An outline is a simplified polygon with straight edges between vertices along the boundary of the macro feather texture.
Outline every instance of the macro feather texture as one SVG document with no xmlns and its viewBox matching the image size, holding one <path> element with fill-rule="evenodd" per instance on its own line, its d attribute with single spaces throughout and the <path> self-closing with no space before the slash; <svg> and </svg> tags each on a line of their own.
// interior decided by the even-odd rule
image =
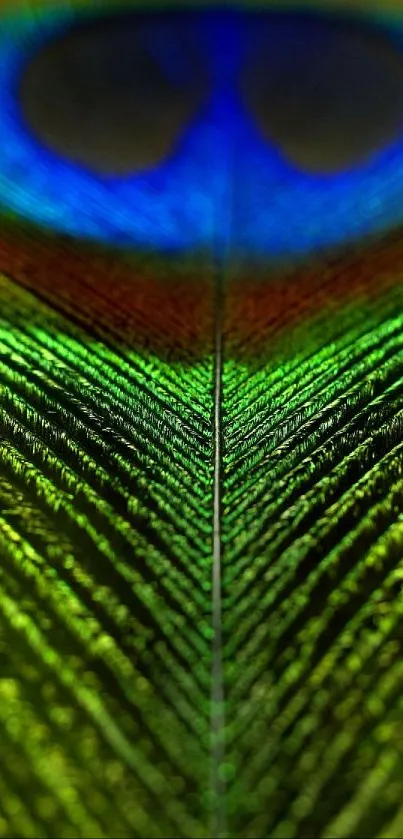
<svg viewBox="0 0 403 839">
<path fill-rule="evenodd" d="M 181 326 L 181 312 L 174 308 L 181 282 L 170 268 L 171 300 L 156 280 L 155 299 L 143 308 L 141 287 L 145 280 L 138 271 L 137 300 L 122 299 L 119 313 L 116 276 L 102 283 L 92 260 L 85 301 L 72 318 L 72 302 L 52 293 L 52 305 L 44 301 L 55 282 L 49 267 L 50 246 L 39 261 L 34 295 L 16 268 L 12 278 L 2 274 L 1 358 L 2 442 L 1 448 L 2 668 L 1 686 L 3 807 L 11 835 L 151 835 L 205 835 L 200 791 L 208 786 L 209 747 L 210 611 L 210 513 L 212 502 L 211 396 L 212 350 L 206 342 L 201 358 L 196 333 L 183 354 L 178 348 L 165 363 L 141 336 L 141 322 L 160 294 L 183 338 L 189 328 L 189 319 Z M 208 267 L 202 278 L 207 294 L 198 325 L 210 321 Z M 74 296 L 73 279 L 67 293 Z M 129 339 L 132 329 L 138 346 Z"/>
<path fill-rule="evenodd" d="M 239 116 L 236 102 L 226 89 L 164 168 L 139 183 L 92 181 L 86 196 L 76 189 L 81 180 L 35 146 L 34 188 L 23 165 L 15 167 L 18 197 L 11 208 L 6 205 L 12 166 L 26 159 L 32 140 L 21 137 L 21 150 L 0 157 L 0 200 L 5 202 L 0 239 L 0 837 L 281 837 L 399 837 L 403 829 L 402 663 L 403 625 L 403 247 L 400 229 L 403 204 L 399 146 L 353 173 L 356 180 L 307 181 L 272 155 L 264 160 L 263 147 Z M 59 194 L 49 172 L 72 184 L 71 194 Z M 236 36 L 222 63 L 217 60 L 218 76 L 236 51 Z M 29 198 L 42 184 L 46 211 Z M 28 3 L 41 21 L 47 3 Z M 94 196 L 110 196 L 110 205 L 93 206 Z M 226 31 L 220 16 L 214 51 Z M 355 203 L 362 187 L 368 215 Z M 74 13 L 83 5 L 77 1 L 64 7 Z M 154 204 L 158 223 L 146 215 Z"/>
<path fill-rule="evenodd" d="M 351 254 L 267 280 L 267 276 L 249 279 L 247 301 L 242 273 L 234 279 L 228 295 L 223 384 L 224 420 L 223 567 L 227 760 L 232 767 L 229 794 L 234 836 L 399 836 L 403 825 L 400 811 L 403 756 L 400 746 L 401 707 L 402 595 L 403 359 L 402 334 L 403 290 L 400 274 L 403 252 L 399 235 L 368 249 L 357 247 Z"/>
</svg>

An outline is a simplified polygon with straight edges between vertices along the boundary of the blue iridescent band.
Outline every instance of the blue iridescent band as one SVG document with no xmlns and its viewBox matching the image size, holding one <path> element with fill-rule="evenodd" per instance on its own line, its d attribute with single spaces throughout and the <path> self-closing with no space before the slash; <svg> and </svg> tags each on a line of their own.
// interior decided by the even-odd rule
<svg viewBox="0 0 403 839">
<path fill-rule="evenodd" d="M 5 211 L 54 231 L 114 245 L 157 249 L 163 251 L 185 251 L 212 246 L 219 251 L 228 245 L 228 236 L 235 250 L 263 256 L 302 255 L 392 228 L 403 222 L 403 135 L 363 164 L 340 174 L 329 176 L 305 174 L 286 161 L 279 150 L 264 141 L 249 116 L 235 85 L 237 67 L 242 60 L 242 16 L 220 14 L 213 27 L 202 14 L 197 20 L 207 59 L 213 70 L 213 89 L 207 105 L 185 129 L 173 153 L 154 170 L 124 178 L 98 177 L 61 159 L 39 143 L 26 127 L 16 94 L 17 82 L 28 55 L 74 20 L 74 12 L 19 13 L 2 21 L 0 36 L 0 204 Z M 231 84 L 219 85 L 222 67 L 232 65 Z"/>
</svg>

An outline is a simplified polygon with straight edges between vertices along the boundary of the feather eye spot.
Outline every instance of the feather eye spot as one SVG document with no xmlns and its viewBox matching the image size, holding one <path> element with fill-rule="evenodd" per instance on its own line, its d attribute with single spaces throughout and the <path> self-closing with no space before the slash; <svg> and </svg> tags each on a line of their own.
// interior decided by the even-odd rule
<svg viewBox="0 0 403 839">
<path fill-rule="evenodd" d="M 403 58 L 401 49 L 382 28 L 346 20 L 321 18 L 314 15 L 290 14 L 272 14 L 253 22 L 249 60 L 245 62 L 242 82 L 244 99 L 265 138 L 274 143 L 288 160 L 308 173 L 333 174 L 358 165 L 396 140 L 403 127 Z"/>
<path fill-rule="evenodd" d="M 158 165 L 169 153 L 194 112 L 198 109 L 206 88 L 206 74 L 189 26 L 181 15 L 126 13 L 77 22 L 45 44 L 30 58 L 21 76 L 19 94 L 22 112 L 29 128 L 46 147 L 69 161 L 101 175 L 123 176 Z"/>
</svg>

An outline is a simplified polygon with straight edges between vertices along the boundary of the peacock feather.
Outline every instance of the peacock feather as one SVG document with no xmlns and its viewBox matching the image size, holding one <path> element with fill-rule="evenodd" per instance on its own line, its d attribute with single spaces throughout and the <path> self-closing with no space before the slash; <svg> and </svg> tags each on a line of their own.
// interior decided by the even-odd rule
<svg viewBox="0 0 403 839">
<path fill-rule="evenodd" d="M 344 837 L 399 837 L 403 829 L 403 588 L 403 140 L 403 8 L 401 2 L 348 4 L 341 19 L 330 1 L 320 18 L 308 3 L 293 3 L 293 10 L 246 9 L 139 10 L 134 2 L 15 0 L 0 9 L 0 301 L 0 837 L 8 837 Z M 136 119 L 143 132 L 135 147 L 112 126 L 107 147 L 99 143 L 102 109 L 81 127 L 62 117 L 70 89 L 58 63 L 66 32 L 110 26 L 113 10 L 146 54 L 144 74 L 151 49 L 161 72 L 137 79 Z M 339 56 L 334 31 L 351 33 L 365 71 L 349 78 L 360 125 L 339 147 L 330 109 L 325 136 L 315 113 L 297 148 L 281 102 L 293 94 L 296 74 L 284 72 L 284 55 L 300 66 L 298 122 L 311 105 L 307 54 L 316 79 L 327 79 L 323 55 Z M 379 109 L 369 121 L 364 81 L 369 71 Z M 366 42 L 382 40 L 378 61 L 386 70 L 371 69 Z M 118 73 L 115 90 L 124 90 L 127 78 Z M 107 64 L 97 66 L 102 78 L 110 78 Z M 122 39 L 120 73 L 127 58 Z M 343 120 L 343 98 L 335 120 Z"/>
</svg>

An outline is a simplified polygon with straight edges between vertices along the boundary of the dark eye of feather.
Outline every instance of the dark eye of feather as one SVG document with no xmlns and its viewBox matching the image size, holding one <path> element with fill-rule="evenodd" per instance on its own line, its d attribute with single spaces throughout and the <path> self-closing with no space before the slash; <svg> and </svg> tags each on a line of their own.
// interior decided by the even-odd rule
<svg viewBox="0 0 403 839">
<path fill-rule="evenodd" d="M 276 144 L 291 161 L 306 170 L 323 174 L 341 171 L 362 161 L 372 153 L 378 151 L 397 136 L 403 122 L 403 61 L 401 52 L 382 29 L 339 20 L 334 21 L 301 15 L 282 15 L 264 16 L 257 15 L 253 25 L 250 53 L 245 63 L 242 82 L 244 97 L 264 136 Z"/>
<path fill-rule="evenodd" d="M 20 99 L 24 116 L 31 130 L 49 148 L 71 161 L 103 175 L 124 175 L 156 165 L 166 156 L 202 100 L 207 84 L 206 76 L 189 28 L 178 15 L 122 14 L 74 25 L 69 30 L 42 47 L 28 63 L 20 81 Z"/>
</svg>

